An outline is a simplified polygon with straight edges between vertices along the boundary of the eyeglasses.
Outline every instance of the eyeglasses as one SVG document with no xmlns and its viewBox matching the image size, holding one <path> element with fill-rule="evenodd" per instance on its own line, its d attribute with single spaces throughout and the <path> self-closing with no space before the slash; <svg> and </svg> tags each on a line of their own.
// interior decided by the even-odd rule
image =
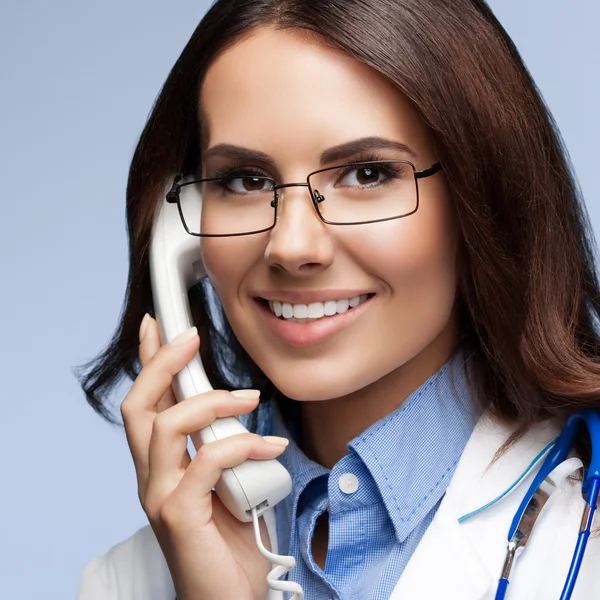
<svg viewBox="0 0 600 600">
<path fill-rule="evenodd" d="M 418 171 L 410 161 L 384 160 L 354 163 L 322 169 L 309 174 L 305 183 L 277 184 L 273 178 L 257 175 L 247 169 L 234 170 L 225 176 L 185 181 L 183 175 L 178 175 L 166 196 L 167 203 L 176 203 L 185 229 L 191 235 L 207 237 L 237 236 L 255 234 L 270 230 L 275 227 L 282 189 L 295 186 L 308 187 L 313 205 L 320 219 L 326 224 L 339 226 L 367 224 L 402 218 L 416 212 L 419 204 L 418 180 L 433 175 L 442 169 L 441 163 L 436 163 L 427 169 Z"/>
</svg>

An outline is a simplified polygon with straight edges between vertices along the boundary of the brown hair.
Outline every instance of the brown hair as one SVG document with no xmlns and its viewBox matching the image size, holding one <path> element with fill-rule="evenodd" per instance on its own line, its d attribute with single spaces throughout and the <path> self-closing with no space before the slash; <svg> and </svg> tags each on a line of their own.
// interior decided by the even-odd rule
<svg viewBox="0 0 600 600">
<path fill-rule="evenodd" d="M 203 18 L 170 73 L 158 97 L 133 156 L 127 188 L 127 221 L 129 236 L 129 274 L 123 314 L 110 345 L 88 365 L 80 381 L 91 407 L 115 423 L 106 403 L 108 394 L 124 374 L 134 379 L 138 373 L 138 326 L 145 311 L 153 314 L 148 265 L 148 245 L 156 204 L 163 201 L 163 189 L 174 173 L 196 169 L 200 158 L 199 90 L 208 67 L 218 54 L 259 26 L 306 30 L 384 74 L 412 101 L 431 130 L 439 160 L 443 165 L 462 230 L 459 294 L 462 335 L 472 357 L 475 397 L 501 419 L 518 425 L 515 439 L 534 423 L 553 416 L 561 420 L 577 410 L 600 406 L 600 339 L 596 327 L 600 309 L 600 291 L 594 261 L 594 241 L 581 198 L 560 134 L 515 46 L 483 0 L 249 0 L 217 0 Z M 270 385 L 237 342 L 229 327 L 216 328 L 211 308 L 220 310 L 207 282 L 192 290 L 195 319 L 202 337 L 202 355 L 212 386 L 233 389 L 245 375 L 263 390 Z M 589 456 L 589 442 L 583 435 L 577 451 L 585 458 Z"/>
</svg>

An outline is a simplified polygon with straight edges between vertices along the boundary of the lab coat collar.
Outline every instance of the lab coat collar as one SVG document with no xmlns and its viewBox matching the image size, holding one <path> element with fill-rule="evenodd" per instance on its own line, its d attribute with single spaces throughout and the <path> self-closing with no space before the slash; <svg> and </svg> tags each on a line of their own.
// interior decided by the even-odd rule
<svg viewBox="0 0 600 600">
<path fill-rule="evenodd" d="M 516 489 L 516 494 L 511 494 L 473 518 L 460 524 L 458 518 L 479 508 L 500 495 L 514 483 L 540 451 L 560 433 L 558 423 L 548 421 L 534 426 L 502 456 L 493 463 L 494 455 L 514 430 L 496 421 L 485 412 L 474 429 L 450 484 L 435 516 L 392 593 L 389 600 L 404 600 L 408 598 L 433 598 L 442 597 L 448 600 L 484 600 L 493 599 L 506 549 L 507 532 L 517 507 L 534 474 L 524 479 Z"/>
</svg>

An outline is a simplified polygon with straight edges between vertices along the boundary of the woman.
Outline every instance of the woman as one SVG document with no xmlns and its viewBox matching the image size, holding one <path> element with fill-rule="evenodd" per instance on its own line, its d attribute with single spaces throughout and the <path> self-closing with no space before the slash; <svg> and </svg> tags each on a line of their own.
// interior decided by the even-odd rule
<svg viewBox="0 0 600 600">
<path fill-rule="evenodd" d="M 569 414 L 598 406 L 600 340 L 594 325 L 600 311 L 600 296 L 589 226 L 558 132 L 512 42 L 482 0 L 394 0 L 218 0 L 204 17 L 167 79 L 141 137 L 131 165 L 126 210 L 131 244 L 127 305 L 115 339 L 82 380 L 89 402 L 102 416 L 112 418 L 102 401 L 123 372 L 136 380 L 120 408 L 138 479 L 139 498 L 151 524 L 88 565 L 80 586 L 80 599 L 264 599 L 268 594 L 266 578 L 271 566 L 256 549 L 252 524 L 236 521 L 211 491 L 223 470 L 247 460 L 278 457 L 293 477 L 293 493 L 268 513 L 271 524 L 261 530 L 279 554 L 293 554 L 297 563 L 287 576 L 301 585 L 307 599 L 493 598 L 504 560 L 508 529 L 527 484 L 479 514 L 461 520 L 508 490 L 558 434 Z M 191 291 L 196 329 L 162 348 L 152 310 L 147 251 L 155 210 L 177 174 L 204 180 L 202 256 L 210 280 Z M 582 430 L 533 537 L 511 577 L 510 598 L 559 598 L 583 511 L 580 467 L 590 461 L 590 441 Z M 191 462 L 186 449 L 187 435 L 224 416 L 252 414 L 249 433 L 204 445 Z M 200 348 L 214 391 L 176 403 L 169 384 Z M 591 538 L 573 598 L 596 597 L 600 592 L 598 538 Z"/>
</svg>

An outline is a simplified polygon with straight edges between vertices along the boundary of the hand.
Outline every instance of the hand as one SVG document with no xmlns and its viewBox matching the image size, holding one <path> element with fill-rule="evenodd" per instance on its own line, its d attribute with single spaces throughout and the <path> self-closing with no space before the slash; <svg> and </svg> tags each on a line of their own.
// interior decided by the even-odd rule
<svg viewBox="0 0 600 600">
<path fill-rule="evenodd" d="M 179 600 L 263 600 L 267 594 L 266 576 L 272 567 L 256 548 L 252 523 L 242 523 L 232 516 L 212 490 L 224 469 L 236 466 L 248 459 L 273 459 L 283 452 L 287 440 L 244 433 L 203 445 L 191 461 L 187 448 L 187 436 L 209 425 L 217 418 L 248 413 L 257 406 L 259 393 L 255 390 L 242 390 L 238 392 L 210 391 L 176 403 L 171 386 L 172 378 L 198 353 L 199 339 L 197 333 L 179 345 L 180 337 L 162 347 L 156 321 L 149 316 L 141 338 L 139 353 L 142 369 L 120 407 L 127 438 L 137 474 L 139 499 L 166 559 Z M 262 542 L 270 550 L 266 525 L 261 517 L 260 525 Z"/>
</svg>

